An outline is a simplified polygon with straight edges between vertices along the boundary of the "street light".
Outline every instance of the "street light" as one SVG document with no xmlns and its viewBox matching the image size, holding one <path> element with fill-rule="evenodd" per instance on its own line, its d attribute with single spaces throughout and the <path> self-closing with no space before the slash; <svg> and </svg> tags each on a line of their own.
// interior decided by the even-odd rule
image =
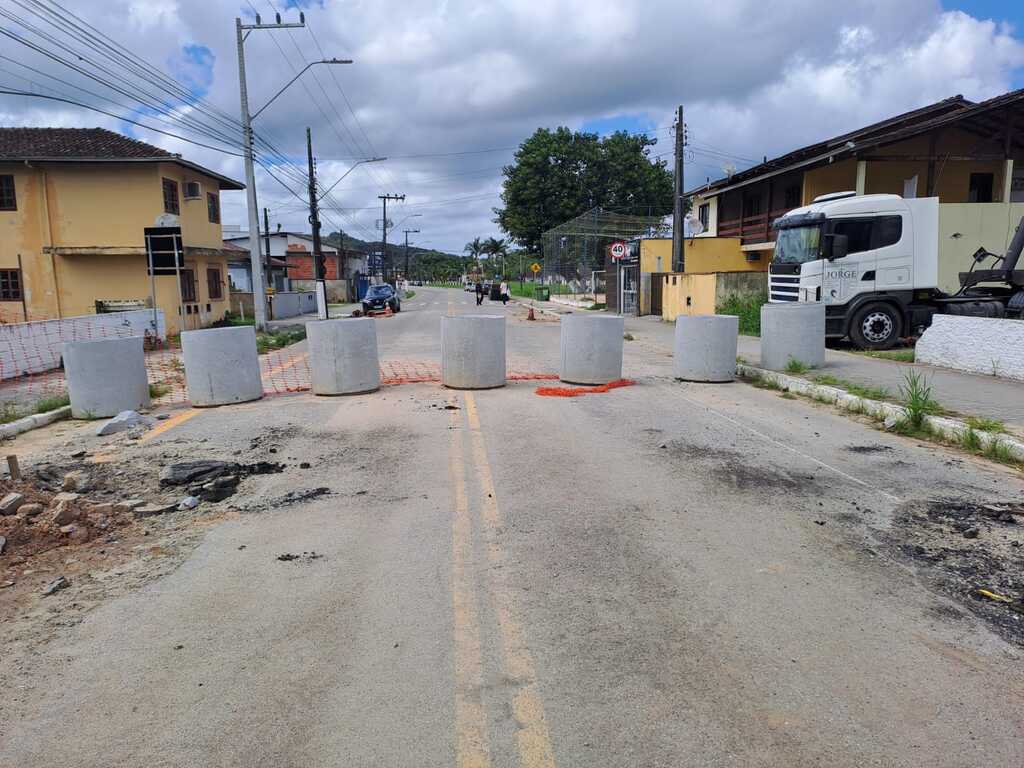
<svg viewBox="0 0 1024 768">
<path fill-rule="evenodd" d="M 322 194 L 318 200 L 323 200 L 331 191 L 336 186 L 345 178 L 357 167 L 362 164 L 375 162 L 379 162 L 387 160 L 387 157 L 372 157 L 374 158 L 363 159 L 356 162 L 337 180 L 325 191 Z"/>
<path fill-rule="evenodd" d="M 250 122 L 254 120 L 291 85 L 308 70 L 312 67 L 318 64 L 350 64 L 354 62 L 348 59 L 344 60 L 335 58 L 310 62 L 297 74 L 289 81 L 261 108 L 251 115 Z"/>
</svg>

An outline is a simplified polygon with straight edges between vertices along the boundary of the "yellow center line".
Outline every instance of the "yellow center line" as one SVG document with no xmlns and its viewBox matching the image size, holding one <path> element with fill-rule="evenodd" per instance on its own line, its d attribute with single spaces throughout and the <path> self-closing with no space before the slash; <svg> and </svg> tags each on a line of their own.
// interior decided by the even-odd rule
<svg viewBox="0 0 1024 768">
<path fill-rule="evenodd" d="M 450 473 L 453 492 L 453 513 L 452 591 L 453 597 L 455 686 L 456 746 L 458 768 L 490 768 L 486 713 L 482 698 L 483 680 L 481 636 L 477 605 L 476 585 L 472 573 L 472 527 L 466 488 L 462 433 L 457 410 L 452 410 L 451 422 Z M 459 397 L 453 396 L 449 402 L 456 406 Z"/>
<path fill-rule="evenodd" d="M 475 399 L 471 392 L 465 392 L 465 400 L 474 466 L 481 488 L 483 531 L 488 559 L 491 597 L 501 637 L 505 672 L 519 686 L 512 700 L 513 713 L 519 726 L 516 736 L 520 765 L 526 768 L 554 768 L 556 764 L 538 683 L 535 664 L 526 640 L 526 636 L 516 610 L 514 594 L 508 581 L 509 570 L 496 535 L 503 522 L 487 454 Z"/>
<path fill-rule="evenodd" d="M 191 408 L 178 413 L 159 423 L 152 429 L 144 434 L 139 440 L 140 443 L 145 443 L 198 415 L 203 411 L 201 409 Z"/>
</svg>

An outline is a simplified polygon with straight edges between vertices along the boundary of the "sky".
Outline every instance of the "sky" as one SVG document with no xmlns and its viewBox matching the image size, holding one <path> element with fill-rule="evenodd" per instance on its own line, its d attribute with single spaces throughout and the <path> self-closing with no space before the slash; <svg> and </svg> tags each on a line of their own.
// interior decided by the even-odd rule
<svg viewBox="0 0 1024 768">
<path fill-rule="evenodd" d="M 319 179 L 326 188 L 350 171 L 324 202 L 325 230 L 341 227 L 361 239 L 379 239 L 380 194 L 405 194 L 404 202 L 389 204 L 390 241 L 401 241 L 404 229 L 419 229 L 410 242 L 456 253 L 473 237 L 504 236 L 493 222 L 501 188 L 501 172 L 517 146 L 539 127 L 565 126 L 606 134 L 616 130 L 645 131 L 659 140 L 650 154 L 670 161 L 675 107 L 684 105 L 689 142 L 685 165 L 686 189 L 798 147 L 955 94 L 978 101 L 1024 85 L 1024 3 L 1013 0 L 871 0 L 774 0 L 679 0 L 395 0 L 275 0 L 184 0 L 0 0 L 0 76 L 0 88 L 68 98 L 105 109 L 111 116 L 53 100 L 0 94 L 0 125 L 108 127 L 156 144 L 241 181 L 245 177 L 237 149 L 239 104 L 235 17 L 251 24 L 256 9 L 266 24 L 278 10 L 287 22 L 305 13 L 306 29 L 253 31 L 245 43 L 251 112 L 258 110 L 309 61 L 332 57 L 353 59 L 352 65 L 314 66 L 260 114 L 255 124 L 265 164 L 256 171 L 259 203 L 269 208 L 272 225 L 308 230 L 304 207 L 305 127 L 312 129 Z M 164 89 L 155 96 L 176 110 L 169 116 L 140 103 L 136 76 L 126 74 L 117 57 L 88 50 L 89 36 L 64 37 L 59 25 L 71 12 L 109 37 L 113 42 L 182 85 L 178 95 Z M 105 68 L 93 81 L 44 54 L 66 55 L 69 47 Z M 223 222 L 246 224 L 244 192 L 223 194 Z M 117 118 L 124 117 L 208 146 L 200 146 Z M 384 161 L 353 166 L 358 159 L 383 156 Z M 10 35 L 36 44 L 42 53 L 17 42 Z"/>
</svg>

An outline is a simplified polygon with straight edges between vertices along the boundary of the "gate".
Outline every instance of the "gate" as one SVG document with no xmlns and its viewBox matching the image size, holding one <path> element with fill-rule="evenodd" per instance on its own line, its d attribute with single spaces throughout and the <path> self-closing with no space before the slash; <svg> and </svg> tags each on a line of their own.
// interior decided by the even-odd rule
<svg viewBox="0 0 1024 768">
<path fill-rule="evenodd" d="M 620 271 L 621 278 L 620 283 L 620 313 L 628 316 L 637 316 L 639 308 L 639 265 L 634 266 L 621 266 Z"/>
</svg>

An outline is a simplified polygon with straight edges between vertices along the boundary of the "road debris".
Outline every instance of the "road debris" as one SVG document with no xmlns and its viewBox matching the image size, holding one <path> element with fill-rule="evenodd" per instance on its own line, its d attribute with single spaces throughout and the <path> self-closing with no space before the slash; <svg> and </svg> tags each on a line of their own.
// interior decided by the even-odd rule
<svg viewBox="0 0 1024 768">
<path fill-rule="evenodd" d="M 314 551 L 303 551 L 301 554 L 285 553 L 278 555 L 276 559 L 283 562 L 303 561 L 308 562 L 323 558 L 323 555 L 319 554 Z"/>
<path fill-rule="evenodd" d="M 43 591 L 43 596 L 49 596 L 57 592 L 70 586 L 70 582 L 64 576 L 60 576 L 47 584 Z"/>
<path fill-rule="evenodd" d="M 12 492 L 5 495 L 0 501 L 0 515 L 14 515 L 25 501 L 24 495 L 16 492 Z"/>
<path fill-rule="evenodd" d="M 149 429 L 156 423 L 156 419 L 148 416 L 144 416 L 133 410 L 129 410 L 121 412 L 103 424 L 99 426 L 96 432 L 96 436 L 106 436 L 133 429 L 137 427 L 142 427 L 144 431 Z"/>
<path fill-rule="evenodd" d="M 177 508 L 182 511 L 195 508 L 200 504 L 200 500 L 198 497 L 189 495 L 183 498 L 178 504 Z"/>
</svg>

